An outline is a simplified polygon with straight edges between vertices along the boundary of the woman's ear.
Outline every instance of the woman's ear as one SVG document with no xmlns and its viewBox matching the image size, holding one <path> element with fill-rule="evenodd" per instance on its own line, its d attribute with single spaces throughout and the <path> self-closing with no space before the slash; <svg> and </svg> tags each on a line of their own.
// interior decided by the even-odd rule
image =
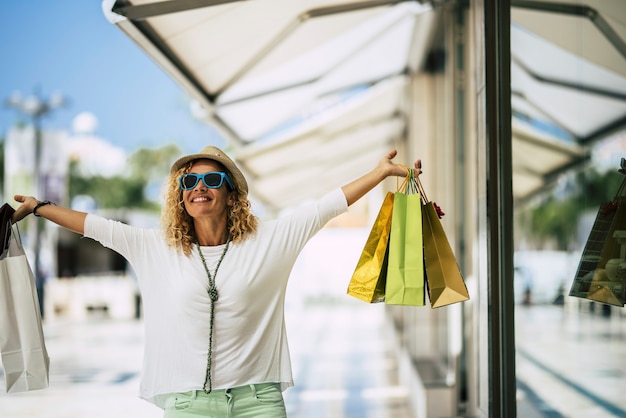
<svg viewBox="0 0 626 418">
<path fill-rule="evenodd" d="M 228 197 L 227 204 L 229 206 L 233 206 L 235 202 L 236 198 L 236 192 L 234 191 L 232 192 L 230 192 Z"/>
</svg>

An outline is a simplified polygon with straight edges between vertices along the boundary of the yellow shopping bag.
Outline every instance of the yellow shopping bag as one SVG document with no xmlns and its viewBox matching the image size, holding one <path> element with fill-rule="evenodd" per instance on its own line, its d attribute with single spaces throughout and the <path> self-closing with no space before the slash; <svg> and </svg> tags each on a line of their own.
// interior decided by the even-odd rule
<svg viewBox="0 0 626 418">
<path fill-rule="evenodd" d="M 350 281 L 347 292 L 350 295 L 369 303 L 383 302 L 385 295 L 385 287 L 387 270 L 388 250 L 388 244 L 391 225 L 394 195 L 390 192 L 388 192 L 379 211 L 378 215 L 371 230 L 353 275 Z"/>
</svg>

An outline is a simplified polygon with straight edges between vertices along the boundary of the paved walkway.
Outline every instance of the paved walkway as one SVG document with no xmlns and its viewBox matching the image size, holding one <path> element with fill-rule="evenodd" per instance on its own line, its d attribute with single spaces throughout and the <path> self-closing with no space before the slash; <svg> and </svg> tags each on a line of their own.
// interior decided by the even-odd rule
<svg viewBox="0 0 626 418">
<path fill-rule="evenodd" d="M 289 418 L 410 418 L 407 406 L 408 392 L 397 382 L 397 366 L 389 340 L 384 338 L 383 306 L 371 306 L 342 295 L 343 302 L 316 300 L 299 309 L 290 308 L 288 325 L 296 386 L 284 392 Z M 96 315 L 79 322 L 63 321 L 46 323 L 44 330 L 51 359 L 50 388 L 23 394 L 4 394 L 4 376 L 0 385 L 0 418 L 103 418 L 118 417 L 151 418 L 162 417 L 162 411 L 137 397 L 143 340 L 141 322 L 104 319 Z"/>
<path fill-rule="evenodd" d="M 296 386 L 285 393 L 289 417 L 308 418 L 330 417 L 345 418 L 410 418 L 407 389 L 397 383 L 398 368 L 389 332 L 385 332 L 384 305 L 373 306 L 346 297 L 342 302 L 319 302 L 303 309 L 300 314 L 292 316 L 290 342 L 292 349 Z"/>
<path fill-rule="evenodd" d="M 296 386 L 284 392 L 290 418 L 410 418 L 407 390 L 397 381 L 397 366 L 390 340 L 386 336 L 383 306 L 369 305 L 342 295 L 334 300 L 314 299 L 299 307 L 289 307 L 288 326 Z M 623 315 L 606 318 L 601 315 L 574 311 L 552 306 L 518 307 L 516 322 L 517 342 L 518 416 L 525 418 L 589 418 L 626 417 L 626 322 Z M 51 380 L 49 389 L 21 394 L 4 394 L 4 377 L 0 376 L 0 418 L 108 418 L 113 417 L 158 418 L 163 416 L 159 409 L 137 398 L 143 339 L 142 323 L 138 321 L 109 320 L 94 314 L 85 320 L 48 322 L 44 326 L 51 359 Z"/>
<path fill-rule="evenodd" d="M 558 306 L 537 306 L 527 307 L 519 306 L 516 313 L 517 363 L 518 390 L 524 403 L 534 404 L 544 418 L 592 418 L 626 417 L 626 332 L 626 311 L 614 308 L 611 317 L 578 310 L 576 306 L 569 308 Z"/>
</svg>

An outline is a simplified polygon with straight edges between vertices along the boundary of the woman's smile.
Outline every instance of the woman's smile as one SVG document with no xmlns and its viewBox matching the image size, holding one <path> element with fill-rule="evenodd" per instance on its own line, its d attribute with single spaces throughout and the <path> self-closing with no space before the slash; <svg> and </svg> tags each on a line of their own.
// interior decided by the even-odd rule
<svg viewBox="0 0 626 418">
<path fill-rule="evenodd" d="M 192 203 L 205 202 L 213 200 L 212 197 L 204 195 L 200 195 L 202 196 L 197 196 L 191 199 L 191 201 Z"/>
</svg>

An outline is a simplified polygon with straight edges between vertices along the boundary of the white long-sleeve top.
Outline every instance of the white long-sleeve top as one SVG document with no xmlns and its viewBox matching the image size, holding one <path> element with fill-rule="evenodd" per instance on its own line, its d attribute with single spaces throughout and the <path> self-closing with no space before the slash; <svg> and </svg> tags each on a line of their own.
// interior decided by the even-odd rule
<svg viewBox="0 0 626 418">
<path fill-rule="evenodd" d="M 308 240 L 330 220 L 347 209 L 346 199 L 341 189 L 336 189 L 319 200 L 296 209 L 290 215 L 268 222 L 261 222 L 256 234 L 240 243 L 230 245 L 215 278 L 219 296 L 215 306 L 212 370 L 212 389 L 222 389 L 267 382 L 280 382 L 283 390 L 293 385 L 293 381 L 284 318 L 284 300 L 288 278 L 298 255 Z M 206 373 L 210 326 L 210 299 L 208 295 L 208 278 L 196 247 L 189 257 L 167 245 L 161 230 L 137 228 L 94 215 L 87 215 L 84 236 L 94 239 L 124 256 L 129 262 L 137 276 L 143 302 L 145 334 L 144 359 L 139 396 L 163 408 L 167 394 L 202 389 Z M 224 249 L 224 245 L 201 248 L 212 275 Z"/>
</svg>

